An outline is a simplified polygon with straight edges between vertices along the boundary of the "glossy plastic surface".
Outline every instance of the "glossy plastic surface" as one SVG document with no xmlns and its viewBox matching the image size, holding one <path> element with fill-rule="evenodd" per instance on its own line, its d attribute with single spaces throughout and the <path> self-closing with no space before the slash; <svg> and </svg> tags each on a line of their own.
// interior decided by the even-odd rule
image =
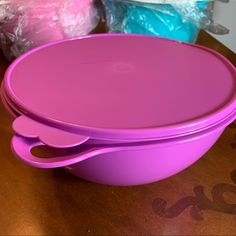
<svg viewBox="0 0 236 236">
<path fill-rule="evenodd" d="M 121 139 L 166 139 L 193 133 L 214 126 L 234 111 L 236 107 L 236 76 L 235 69 L 225 58 L 210 50 L 202 47 L 176 42 L 170 40 L 147 36 L 127 35 L 96 35 L 77 39 L 53 43 L 27 53 L 12 64 L 6 73 L 4 85 L 6 94 L 22 113 L 42 123 L 76 133 L 94 138 Z"/>
</svg>

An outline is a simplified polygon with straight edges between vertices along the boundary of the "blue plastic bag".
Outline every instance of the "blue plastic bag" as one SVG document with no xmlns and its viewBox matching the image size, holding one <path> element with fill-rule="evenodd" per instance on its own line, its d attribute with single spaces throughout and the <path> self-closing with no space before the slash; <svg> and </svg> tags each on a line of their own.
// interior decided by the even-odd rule
<svg viewBox="0 0 236 236">
<path fill-rule="evenodd" d="M 144 3 L 135 1 L 113 0 L 104 0 L 103 2 L 105 7 L 107 24 L 109 32 L 118 33 L 130 33 L 151 35 L 163 37 L 181 41 L 194 43 L 196 41 L 200 28 L 204 28 L 211 24 L 213 0 L 198 1 L 178 2 L 177 1 L 169 4 L 157 3 Z"/>
</svg>

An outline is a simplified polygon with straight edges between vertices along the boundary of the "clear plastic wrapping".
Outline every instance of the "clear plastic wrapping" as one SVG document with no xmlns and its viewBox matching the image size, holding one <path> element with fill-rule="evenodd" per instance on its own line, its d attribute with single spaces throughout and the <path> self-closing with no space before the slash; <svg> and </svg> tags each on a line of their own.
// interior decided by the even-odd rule
<svg viewBox="0 0 236 236">
<path fill-rule="evenodd" d="M 0 46 L 7 58 L 11 60 L 18 56 L 35 47 L 57 40 L 88 34 L 95 28 L 99 20 L 99 14 L 94 4 L 93 0 L 0 0 Z"/>
<path fill-rule="evenodd" d="M 135 0 L 103 0 L 104 8 L 105 6 L 106 19 L 109 32 L 145 34 L 159 36 L 187 42 L 195 42 L 197 38 L 200 29 L 204 29 L 213 32 L 211 33 L 223 34 L 228 33 L 228 30 L 224 27 L 214 22 L 212 18 L 214 2 L 213 0 L 142 0 L 133 1 Z"/>
</svg>

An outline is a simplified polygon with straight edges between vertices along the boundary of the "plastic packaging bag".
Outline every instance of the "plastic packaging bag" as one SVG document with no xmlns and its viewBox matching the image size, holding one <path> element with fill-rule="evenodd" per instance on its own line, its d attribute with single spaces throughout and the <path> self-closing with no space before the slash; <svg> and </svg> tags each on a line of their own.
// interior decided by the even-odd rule
<svg viewBox="0 0 236 236">
<path fill-rule="evenodd" d="M 105 7 L 106 19 L 109 32 L 124 33 L 131 33 L 152 35 L 164 37 L 182 41 L 195 43 L 200 29 L 205 29 L 215 33 L 223 34 L 229 32 L 226 28 L 213 22 L 212 18 L 213 12 L 213 0 L 139 0 L 135 1 L 129 0 L 102 0 Z"/>
<path fill-rule="evenodd" d="M 0 0 L 0 46 L 7 58 L 11 60 L 33 48 L 53 41 L 88 34 L 97 26 L 99 19 L 99 15 L 97 9 L 95 8 L 93 0 Z"/>
</svg>

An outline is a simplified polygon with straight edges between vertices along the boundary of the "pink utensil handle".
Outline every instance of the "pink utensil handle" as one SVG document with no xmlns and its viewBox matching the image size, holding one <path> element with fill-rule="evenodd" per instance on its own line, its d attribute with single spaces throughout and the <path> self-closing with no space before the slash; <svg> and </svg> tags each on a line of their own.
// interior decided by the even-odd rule
<svg viewBox="0 0 236 236">
<path fill-rule="evenodd" d="M 118 151 L 139 150 L 155 147 L 170 145 L 173 142 L 164 142 L 160 141 L 158 142 L 154 141 L 137 143 L 133 143 L 132 145 L 128 143 L 121 143 L 117 145 L 112 144 L 102 145 L 87 145 L 86 149 L 84 145 L 80 151 L 78 145 L 78 151 L 71 154 L 65 155 L 49 158 L 41 158 L 34 156 L 31 152 L 32 148 L 40 146 L 48 146 L 43 143 L 37 139 L 27 138 L 17 135 L 12 138 L 12 148 L 15 153 L 20 160 L 29 165 L 34 167 L 43 168 L 52 168 L 63 167 L 74 164 L 95 156 L 101 154 L 109 153 Z"/>
<path fill-rule="evenodd" d="M 26 163 L 31 166 L 41 168 L 53 168 L 62 167 L 66 166 L 71 165 L 89 158 L 101 153 L 104 150 L 101 148 L 95 148 L 93 147 L 74 154 L 67 155 L 50 158 L 41 158 L 34 156 L 31 152 L 32 148 L 40 146 L 46 146 L 45 144 L 40 141 L 36 139 L 25 138 L 17 135 L 15 135 L 12 139 L 12 148 L 15 153 L 19 159 L 25 163 Z M 107 147 L 105 151 L 108 151 Z"/>
</svg>

